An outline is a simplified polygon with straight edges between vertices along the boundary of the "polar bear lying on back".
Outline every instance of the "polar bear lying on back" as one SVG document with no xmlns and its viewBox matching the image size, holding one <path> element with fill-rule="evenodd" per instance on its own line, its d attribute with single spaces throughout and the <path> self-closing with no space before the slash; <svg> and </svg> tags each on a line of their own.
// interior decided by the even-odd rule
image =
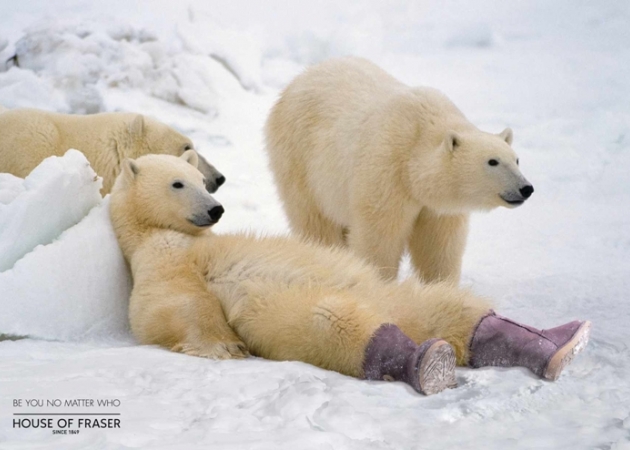
<svg viewBox="0 0 630 450">
<path fill-rule="evenodd" d="M 467 235 L 469 214 L 472 210 L 487 210 L 500 206 L 514 207 L 523 203 L 533 193 L 533 188 L 519 171 L 517 154 L 511 149 L 512 131 L 507 129 L 497 135 L 483 132 L 473 126 L 446 96 L 434 89 L 408 87 L 368 61 L 357 58 L 344 58 L 327 61 L 302 73 L 286 88 L 269 116 L 266 127 L 266 146 L 277 185 L 293 232 L 327 245 L 348 245 L 355 253 L 376 265 L 385 278 L 395 278 L 404 248 L 408 248 L 419 275 L 426 281 L 445 279 L 458 282 Z"/>
<path fill-rule="evenodd" d="M 69 148 L 80 150 L 86 157 L 97 174 L 103 178 L 102 194 L 108 194 L 120 170 L 120 163 L 125 158 L 135 158 L 151 153 L 179 156 L 193 147 L 192 141 L 165 124 L 140 115 L 131 113 L 104 113 L 92 115 L 75 115 L 54 113 L 32 109 L 0 110 L 0 173 L 10 173 L 24 179 L 44 158 L 51 156 L 62 156 Z M 199 157 L 199 170 L 205 175 L 207 189 L 214 193 L 226 178 L 203 159 Z"/>
<path fill-rule="evenodd" d="M 549 330 L 538 330 L 515 323 L 490 311 L 487 302 L 446 282 L 423 286 L 413 278 L 401 284 L 381 280 L 376 269 L 343 248 L 334 249 L 289 238 L 258 238 L 243 234 L 215 235 L 208 229 L 220 219 L 223 209 L 204 189 L 202 173 L 195 169 L 196 153 L 188 151 L 180 159 L 170 156 L 148 155 L 133 161 L 126 160 L 111 194 L 111 219 L 119 242 L 132 271 L 134 283 L 129 313 L 132 332 L 142 344 L 155 344 L 192 355 L 217 358 L 244 357 L 247 350 L 268 359 L 302 361 L 356 377 L 404 381 L 418 391 L 429 395 L 455 385 L 454 363 L 476 367 L 492 365 L 527 367 L 543 378 L 557 379 L 562 369 L 587 342 L 590 323 L 577 321 Z"/>
</svg>

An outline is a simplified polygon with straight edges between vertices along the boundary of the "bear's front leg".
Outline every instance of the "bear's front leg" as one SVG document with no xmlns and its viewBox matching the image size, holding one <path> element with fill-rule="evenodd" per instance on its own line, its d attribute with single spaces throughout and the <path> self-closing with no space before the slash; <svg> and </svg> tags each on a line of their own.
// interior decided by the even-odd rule
<svg viewBox="0 0 630 450">
<path fill-rule="evenodd" d="M 426 282 L 447 281 L 459 283 L 463 256 L 467 239 L 469 218 L 468 214 L 452 215 L 439 215 L 423 207 L 415 222 L 409 240 L 408 248 L 419 278 Z"/>
<path fill-rule="evenodd" d="M 163 277 L 146 280 L 137 280 L 130 300 L 129 317 L 133 334 L 143 344 L 156 344 L 171 350 L 195 356 L 218 359 L 246 358 L 249 354 L 245 345 L 227 322 L 221 305 L 217 297 L 207 290 L 201 279 L 188 272 L 174 278 Z"/>
<path fill-rule="evenodd" d="M 171 348 L 171 351 L 183 353 L 192 356 L 221 360 L 230 359 L 242 359 L 248 357 L 249 354 L 244 343 L 237 339 L 235 342 L 230 342 L 220 341 L 212 342 L 208 341 L 203 343 L 198 342 L 192 343 L 181 343 L 177 344 Z"/>
<path fill-rule="evenodd" d="M 241 359 L 250 356 L 246 346 L 228 324 L 219 300 L 211 293 L 206 291 L 202 294 L 189 299 L 182 313 L 187 323 L 184 324 L 186 331 L 181 342 L 174 345 L 170 350 L 194 356 L 216 359 Z"/>
</svg>

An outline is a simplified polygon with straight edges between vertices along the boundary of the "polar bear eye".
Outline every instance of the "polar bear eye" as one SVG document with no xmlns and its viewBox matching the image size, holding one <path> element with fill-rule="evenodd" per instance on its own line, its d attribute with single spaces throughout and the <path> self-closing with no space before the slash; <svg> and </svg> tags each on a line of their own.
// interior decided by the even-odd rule
<svg viewBox="0 0 630 450">
<path fill-rule="evenodd" d="M 495 159 L 491 159 L 488 161 L 488 165 L 492 166 L 496 166 L 500 163 Z"/>
<path fill-rule="evenodd" d="M 179 182 L 174 182 L 172 185 L 172 187 L 176 189 L 180 189 L 184 187 L 183 183 Z"/>
<path fill-rule="evenodd" d="M 193 148 L 192 145 L 188 144 L 186 144 L 183 149 L 185 151 L 191 150 Z"/>
<path fill-rule="evenodd" d="M 519 165 L 519 160 L 517 157 L 516 164 Z"/>
</svg>

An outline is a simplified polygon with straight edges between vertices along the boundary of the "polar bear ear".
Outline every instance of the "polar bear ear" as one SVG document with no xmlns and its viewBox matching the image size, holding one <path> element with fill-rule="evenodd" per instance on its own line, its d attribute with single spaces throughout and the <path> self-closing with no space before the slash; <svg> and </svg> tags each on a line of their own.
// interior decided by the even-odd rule
<svg viewBox="0 0 630 450">
<path fill-rule="evenodd" d="M 509 145 L 511 145 L 513 141 L 513 132 L 511 128 L 507 127 L 500 133 L 497 135 L 500 137 Z"/>
<path fill-rule="evenodd" d="M 132 121 L 129 126 L 129 131 L 132 141 L 139 141 L 144 139 L 145 131 L 145 124 L 143 115 L 137 115 Z"/>
<path fill-rule="evenodd" d="M 461 144 L 461 138 L 456 132 L 452 131 L 448 133 L 447 134 L 443 144 L 446 150 L 450 152 L 455 151 Z"/>
<path fill-rule="evenodd" d="M 196 168 L 198 167 L 199 158 L 197 154 L 194 150 L 188 150 L 184 152 L 180 158 L 192 165 Z"/>
<path fill-rule="evenodd" d="M 133 181 L 139 172 L 139 169 L 137 164 L 133 159 L 125 158 L 122 163 L 122 171 L 124 178 L 128 181 Z"/>
</svg>

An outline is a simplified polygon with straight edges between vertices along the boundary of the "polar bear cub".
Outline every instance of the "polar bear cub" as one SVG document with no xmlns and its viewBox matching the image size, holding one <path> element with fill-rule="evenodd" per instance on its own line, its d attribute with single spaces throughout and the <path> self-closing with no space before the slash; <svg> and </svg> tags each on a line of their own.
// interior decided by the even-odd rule
<svg viewBox="0 0 630 450">
<path fill-rule="evenodd" d="M 163 155 L 147 155 L 135 161 L 126 160 L 111 195 L 110 214 L 117 238 L 134 276 L 129 312 L 132 331 L 142 343 L 159 345 L 191 355 L 219 358 L 246 357 L 247 349 L 256 355 L 273 360 L 298 360 L 353 376 L 375 380 L 405 381 L 420 393 L 432 394 L 456 385 L 454 365 L 526 367 L 544 379 L 557 379 L 561 371 L 586 344 L 590 327 L 589 321 L 576 321 L 548 330 L 536 330 L 490 311 L 488 302 L 446 282 L 425 285 L 412 277 L 402 283 L 382 280 L 377 269 L 346 249 L 326 247 L 290 238 L 258 238 L 247 234 L 213 235 L 209 229 L 222 216 L 223 208 L 204 190 L 203 175 L 194 168 L 198 157 L 190 150 L 179 158 Z"/>
<path fill-rule="evenodd" d="M 0 172 L 9 173 L 22 178 L 26 177 L 41 161 L 50 156 L 62 156 L 70 148 L 79 150 L 84 154 L 97 174 L 103 178 L 102 194 L 108 194 L 120 170 L 120 163 L 125 158 L 135 158 L 151 153 L 179 156 L 194 146 L 191 140 L 161 122 L 134 113 L 105 113 L 90 115 L 80 115 L 62 114 L 32 109 L 0 110 Z M 226 178 L 215 168 L 199 156 L 199 168 L 205 176 L 207 189 L 214 193 Z"/>
<path fill-rule="evenodd" d="M 266 144 L 271 166 L 292 230 L 310 239 L 328 245 L 347 245 L 357 254 L 378 267 L 385 279 L 396 277 L 402 252 L 407 247 L 418 274 L 426 281 L 445 280 L 458 281 L 467 237 L 470 211 L 489 210 L 499 206 L 514 207 L 522 204 L 533 192 L 533 187 L 519 171 L 519 159 L 511 147 L 513 133 L 509 128 L 496 135 L 478 130 L 443 93 L 431 88 L 406 86 L 367 60 L 356 58 L 341 58 L 321 63 L 298 76 L 285 90 L 271 112 L 266 125 Z"/>
<path fill-rule="evenodd" d="M 367 349 L 374 334 L 383 324 L 394 324 L 403 330 L 394 332 L 394 338 L 406 341 L 405 347 L 413 351 L 417 344 L 442 336 L 449 341 L 429 342 L 437 347 L 434 356 L 454 366 L 456 357 L 461 365 L 468 359 L 468 344 L 474 326 L 489 309 L 487 302 L 447 284 L 425 287 L 412 280 L 402 285 L 381 280 L 376 269 L 346 250 L 324 247 L 290 238 L 258 238 L 247 234 L 215 235 L 209 229 L 220 217 L 223 209 L 203 187 L 203 176 L 193 167 L 197 158 L 187 152 L 180 158 L 162 155 L 148 155 L 125 163 L 111 193 L 111 219 L 122 250 L 130 265 L 134 283 L 130 301 L 129 315 L 132 332 L 142 344 L 156 344 L 191 355 L 219 358 L 244 357 L 248 351 L 265 358 L 277 360 L 298 360 L 357 377 L 366 376 L 364 364 Z M 438 386 L 447 387 L 455 381 L 450 365 L 446 377 Z"/>
</svg>

